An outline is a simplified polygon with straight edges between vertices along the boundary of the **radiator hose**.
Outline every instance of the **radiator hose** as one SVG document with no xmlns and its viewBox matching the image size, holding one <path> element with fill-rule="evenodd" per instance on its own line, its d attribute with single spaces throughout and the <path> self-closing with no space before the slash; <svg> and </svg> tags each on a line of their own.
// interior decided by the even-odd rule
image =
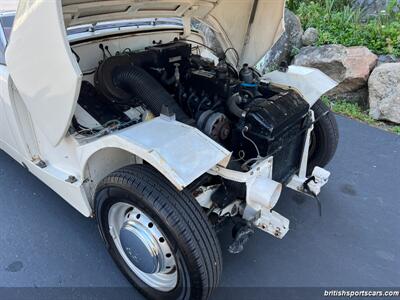
<svg viewBox="0 0 400 300">
<path fill-rule="evenodd" d="M 246 111 L 242 109 L 238 106 L 238 104 L 241 99 L 240 95 L 238 93 L 233 95 L 227 100 L 227 105 L 229 110 L 231 113 L 239 118 L 245 117 L 246 115 Z"/>
<path fill-rule="evenodd" d="M 167 92 L 159 82 L 143 69 L 135 65 L 131 65 L 126 67 L 118 68 L 113 72 L 113 81 L 116 87 L 121 89 L 135 97 L 139 98 L 154 114 L 159 115 L 161 112 L 163 106 L 167 106 L 169 111 L 175 114 L 177 120 L 184 123 L 192 123 L 192 121 L 186 114 L 171 95 Z"/>
</svg>

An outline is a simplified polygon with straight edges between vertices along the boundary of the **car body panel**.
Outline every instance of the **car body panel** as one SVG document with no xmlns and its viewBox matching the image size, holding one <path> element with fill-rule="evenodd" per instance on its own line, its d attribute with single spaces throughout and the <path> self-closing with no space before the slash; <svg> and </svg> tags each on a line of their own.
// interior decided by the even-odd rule
<svg viewBox="0 0 400 300">
<path fill-rule="evenodd" d="M 262 78 L 263 81 L 284 89 L 291 89 L 295 90 L 308 102 L 310 106 L 313 106 L 318 99 L 324 94 L 338 85 L 338 83 L 322 72 L 318 69 L 292 65 L 294 66 L 289 66 L 288 70 L 284 72 L 278 70 L 265 74 Z"/>
<path fill-rule="evenodd" d="M 17 139 L 18 135 L 18 132 L 16 132 L 10 128 L 11 122 L 8 120 L 13 113 L 12 108 L 10 101 L 9 78 L 9 74 L 5 65 L 0 65 L 0 125 L 0 141 L 1 149 L 6 149 L 7 152 L 15 158 L 15 156 L 19 151 L 19 147 Z"/>
<path fill-rule="evenodd" d="M 82 166 L 86 165 L 87 159 L 100 149 L 107 148 L 116 148 L 124 150 L 146 161 L 157 169 L 180 191 L 215 165 L 227 166 L 231 153 L 201 132 L 197 129 L 174 120 L 161 116 L 145 122 L 140 123 L 136 125 L 116 133 L 108 135 L 93 142 L 79 147 L 80 158 Z"/>
<path fill-rule="evenodd" d="M 82 74 L 69 46 L 63 24 L 59 22 L 62 15 L 61 7 L 58 1 L 22 1 L 19 6 L 9 44 L 6 50 L 6 61 L 9 72 L 36 125 L 44 134 L 53 146 L 57 145 L 66 134 L 75 109 L 77 98 L 79 94 Z"/>
<path fill-rule="evenodd" d="M 217 35 L 217 37 L 225 49 L 232 47 L 238 51 L 240 59 L 238 65 L 246 63 L 250 65 L 256 65 L 281 36 L 284 31 L 284 18 L 285 0 L 223 0 L 218 2 L 218 5 L 205 18 L 205 22 L 213 28 Z M 231 60 L 234 59 L 233 53 L 229 52 Z"/>
<path fill-rule="evenodd" d="M 92 215 L 93 208 L 92 208 L 81 180 L 76 181 L 72 180 L 68 181 L 71 175 L 68 174 L 65 170 L 53 165 L 49 165 L 44 168 L 39 167 L 33 162 L 29 161 L 25 161 L 24 164 L 32 174 L 33 174 L 42 181 L 84 216 L 88 217 Z"/>
</svg>

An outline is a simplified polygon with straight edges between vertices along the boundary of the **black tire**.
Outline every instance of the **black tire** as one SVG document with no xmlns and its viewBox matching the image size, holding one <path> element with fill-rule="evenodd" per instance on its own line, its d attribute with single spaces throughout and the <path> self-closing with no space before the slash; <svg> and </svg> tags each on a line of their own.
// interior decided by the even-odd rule
<svg viewBox="0 0 400 300">
<path fill-rule="evenodd" d="M 320 99 L 313 105 L 312 109 L 314 112 L 315 119 L 318 120 L 314 125 L 314 129 L 311 135 L 311 140 L 307 173 L 309 176 L 316 166 L 325 167 L 331 160 L 336 152 L 339 139 L 339 133 L 337 123 L 334 115 L 327 106 Z"/>
<path fill-rule="evenodd" d="M 207 299 L 218 284 L 222 268 L 222 258 L 220 245 L 215 233 L 201 207 L 189 192 L 184 191 L 180 192 L 152 167 L 147 165 L 133 165 L 114 172 L 105 178 L 98 186 L 95 198 L 96 217 L 100 232 L 111 255 L 120 269 L 130 282 L 146 297 L 152 299 Z M 125 202 L 136 206 L 149 216 L 161 229 L 166 238 L 177 261 L 178 276 L 177 285 L 172 291 L 162 292 L 147 285 L 132 271 L 122 258 L 115 245 L 108 228 L 108 213 L 112 205 L 117 202 Z"/>
</svg>

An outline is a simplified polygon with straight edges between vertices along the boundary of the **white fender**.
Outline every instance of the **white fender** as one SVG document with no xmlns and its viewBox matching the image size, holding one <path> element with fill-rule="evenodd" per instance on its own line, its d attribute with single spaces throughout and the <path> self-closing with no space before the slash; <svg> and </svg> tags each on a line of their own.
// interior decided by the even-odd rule
<svg viewBox="0 0 400 300">
<path fill-rule="evenodd" d="M 157 169 L 164 176 L 179 190 L 181 190 L 216 165 L 226 166 L 230 159 L 231 153 L 197 129 L 174 120 L 161 117 L 153 119 L 98 139 L 92 142 L 79 147 L 81 166 L 85 167 L 87 162 L 94 153 L 106 148 L 115 148 L 123 150 L 147 162 Z M 84 174 L 84 168 L 81 173 Z"/>
<path fill-rule="evenodd" d="M 261 80 L 274 86 L 285 89 L 291 89 L 297 92 L 309 103 L 310 107 L 314 105 L 317 100 L 323 95 L 338 85 L 338 83 L 334 80 L 319 70 L 318 69 L 291 65 L 286 72 L 278 71 L 278 70 L 265 74 Z"/>
</svg>

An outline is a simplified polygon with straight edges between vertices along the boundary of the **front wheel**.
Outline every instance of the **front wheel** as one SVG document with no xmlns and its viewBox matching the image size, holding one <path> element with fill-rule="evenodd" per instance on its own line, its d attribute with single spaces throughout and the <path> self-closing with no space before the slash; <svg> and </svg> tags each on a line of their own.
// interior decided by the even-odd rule
<svg viewBox="0 0 400 300">
<path fill-rule="evenodd" d="M 328 164 L 333 157 L 336 151 L 339 139 L 339 133 L 337 123 L 334 115 L 326 105 L 319 99 L 311 108 L 314 112 L 314 116 L 317 121 L 314 125 L 314 129 L 311 134 L 307 174 L 310 175 L 316 166 L 323 167 Z"/>
<path fill-rule="evenodd" d="M 220 246 L 215 233 L 198 203 L 190 194 L 184 191 L 179 192 L 162 176 L 154 169 L 146 165 L 133 165 L 119 170 L 106 177 L 99 185 L 96 192 L 96 216 L 101 234 L 111 255 L 118 266 L 131 283 L 147 297 L 153 299 L 207 299 L 218 282 L 222 267 L 222 259 Z"/>
</svg>

